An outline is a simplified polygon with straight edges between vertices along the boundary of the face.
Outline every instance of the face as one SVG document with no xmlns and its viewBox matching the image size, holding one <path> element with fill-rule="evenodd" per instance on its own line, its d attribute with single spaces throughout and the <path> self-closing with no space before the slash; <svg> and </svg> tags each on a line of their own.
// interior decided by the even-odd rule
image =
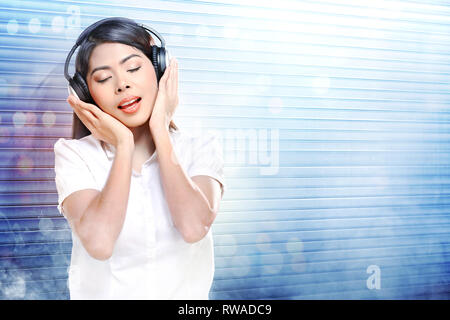
<svg viewBox="0 0 450 320">
<path fill-rule="evenodd" d="M 95 47 L 90 58 L 88 72 L 86 78 L 89 89 L 92 97 L 101 109 L 123 123 L 125 125 L 130 128 L 137 127 L 145 123 L 149 120 L 156 98 L 158 89 L 156 76 L 154 68 L 150 60 L 139 50 L 133 47 L 120 43 L 104 43 Z M 137 98 L 139 108 L 134 112 L 130 113 L 124 112 L 125 106 Z"/>
</svg>

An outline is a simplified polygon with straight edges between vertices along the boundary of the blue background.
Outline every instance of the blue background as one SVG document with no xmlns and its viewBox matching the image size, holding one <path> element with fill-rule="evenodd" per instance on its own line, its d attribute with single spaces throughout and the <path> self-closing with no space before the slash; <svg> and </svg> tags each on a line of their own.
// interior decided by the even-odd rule
<svg viewBox="0 0 450 320">
<path fill-rule="evenodd" d="M 71 236 L 67 221 L 57 212 L 53 145 L 58 138 L 71 136 L 72 110 L 65 100 L 67 96 L 66 82 L 62 75 L 65 57 L 82 29 L 99 19 L 112 16 L 125 16 L 153 27 L 165 37 L 169 51 L 179 59 L 180 102 L 174 121 L 185 130 L 214 130 L 221 139 L 225 160 L 225 173 L 228 189 L 213 227 L 215 245 L 216 271 L 210 299 L 448 299 L 450 294 L 450 208 L 449 203 L 450 165 L 450 5 L 444 1 L 236 1 L 100 1 L 0 1 L 0 299 L 68 299 L 67 269 L 70 262 Z"/>
</svg>

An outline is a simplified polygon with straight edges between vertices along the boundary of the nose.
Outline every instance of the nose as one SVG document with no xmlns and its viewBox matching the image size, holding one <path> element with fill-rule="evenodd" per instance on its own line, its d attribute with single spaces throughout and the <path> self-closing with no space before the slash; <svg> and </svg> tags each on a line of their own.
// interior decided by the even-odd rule
<svg viewBox="0 0 450 320">
<path fill-rule="evenodd" d="M 126 89 L 130 88 L 130 85 L 128 84 L 124 81 L 122 81 L 119 85 L 116 90 L 116 93 L 120 93 L 122 92 Z"/>
</svg>

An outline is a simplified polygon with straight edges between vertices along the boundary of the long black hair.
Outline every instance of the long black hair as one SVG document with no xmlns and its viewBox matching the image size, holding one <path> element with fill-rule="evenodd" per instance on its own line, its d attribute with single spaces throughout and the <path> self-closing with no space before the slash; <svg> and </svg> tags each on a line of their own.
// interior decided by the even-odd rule
<svg viewBox="0 0 450 320">
<path fill-rule="evenodd" d="M 142 52 L 151 60 L 151 35 L 142 27 L 132 20 L 128 19 L 112 19 L 99 25 L 91 31 L 89 37 L 82 42 L 79 47 L 75 62 L 75 68 L 83 77 L 85 82 L 88 70 L 90 57 L 95 47 L 100 44 L 115 42 L 120 43 L 134 47 Z M 91 134 L 90 130 L 86 127 L 78 117 L 74 111 L 73 113 L 72 139 L 78 139 Z M 169 125 L 169 130 L 178 130 L 178 128 L 172 120 Z M 160 78 L 156 71 L 158 83 Z"/>
</svg>

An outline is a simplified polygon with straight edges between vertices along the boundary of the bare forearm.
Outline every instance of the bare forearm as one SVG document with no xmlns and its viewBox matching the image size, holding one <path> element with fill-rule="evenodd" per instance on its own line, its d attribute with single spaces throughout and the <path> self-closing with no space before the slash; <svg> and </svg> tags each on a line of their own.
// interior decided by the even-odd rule
<svg viewBox="0 0 450 320">
<path fill-rule="evenodd" d="M 134 145 L 132 142 L 118 145 L 116 149 L 116 153 L 109 175 L 108 179 L 102 191 L 92 202 L 85 212 L 80 222 L 88 246 L 95 251 L 104 253 L 102 254 L 108 256 L 112 253 L 115 242 L 119 235 L 124 223 L 128 202 L 130 189 L 132 165 L 132 157 Z"/>
<path fill-rule="evenodd" d="M 206 197 L 193 181 L 187 175 L 183 168 L 179 164 L 176 154 L 173 151 L 173 146 L 167 129 L 162 128 L 152 128 L 152 134 L 158 153 L 158 160 L 163 188 L 174 225 L 179 231 L 187 242 L 194 242 L 204 236 L 208 231 L 214 219 L 214 214 Z"/>
</svg>

